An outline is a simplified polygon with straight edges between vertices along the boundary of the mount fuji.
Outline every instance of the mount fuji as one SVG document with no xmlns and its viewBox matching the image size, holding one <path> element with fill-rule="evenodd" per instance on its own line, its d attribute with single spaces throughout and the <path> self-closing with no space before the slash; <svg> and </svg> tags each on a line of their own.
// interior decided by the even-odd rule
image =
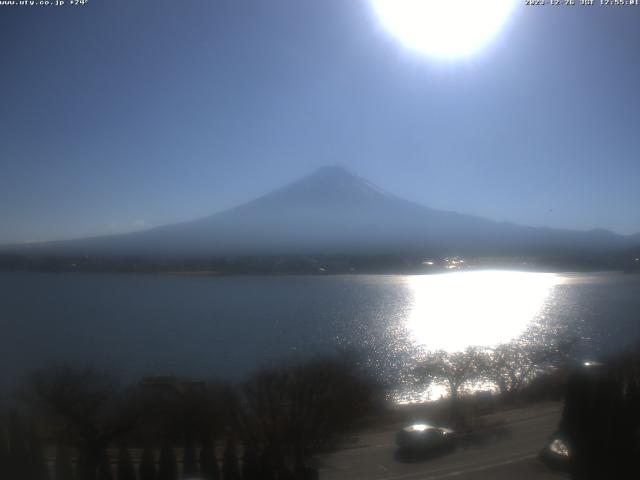
<svg viewBox="0 0 640 480">
<path fill-rule="evenodd" d="M 321 168 L 310 175 L 247 203 L 194 221 L 164 226 L 133 233 L 17 246 L 3 249 L 23 253 L 122 256 L 194 256 L 353 254 L 381 254 L 414 253 L 434 255 L 589 255 L 620 251 L 640 244 L 640 235 L 623 236 L 604 230 L 577 231 L 525 226 L 497 222 L 479 217 L 429 208 L 393 195 L 341 167 L 330 166 Z"/>
</svg>

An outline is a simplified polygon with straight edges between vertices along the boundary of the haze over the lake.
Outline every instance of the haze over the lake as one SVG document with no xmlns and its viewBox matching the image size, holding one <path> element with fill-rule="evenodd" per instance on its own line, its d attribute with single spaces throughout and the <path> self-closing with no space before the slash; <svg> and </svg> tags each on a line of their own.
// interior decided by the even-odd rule
<svg viewBox="0 0 640 480">
<path fill-rule="evenodd" d="M 329 163 L 342 165 L 397 195 L 432 207 L 529 225 L 579 229 L 604 228 L 624 234 L 640 231 L 638 141 L 640 64 L 637 59 L 639 9 L 601 7 L 535 8 L 518 1 L 496 31 L 471 53 L 457 56 L 438 55 L 464 47 L 461 37 L 449 38 L 437 53 L 418 50 L 388 28 L 376 14 L 371 2 L 334 0 L 302 2 L 296 0 L 184 2 L 111 0 L 74 8 L 4 8 L 0 20 L 1 56 L 3 64 L 0 157 L 0 244 L 118 233 L 202 217 L 247 201 Z M 475 24 L 463 10 L 460 23 Z"/>
</svg>

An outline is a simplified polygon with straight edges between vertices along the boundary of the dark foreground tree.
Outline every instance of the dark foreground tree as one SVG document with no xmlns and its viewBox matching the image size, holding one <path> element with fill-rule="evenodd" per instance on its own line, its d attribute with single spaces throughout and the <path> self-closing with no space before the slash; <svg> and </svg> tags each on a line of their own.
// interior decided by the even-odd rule
<svg viewBox="0 0 640 480">
<path fill-rule="evenodd" d="M 200 459 L 199 457 L 201 474 L 203 480 L 218 480 L 220 476 L 219 468 L 214 446 L 208 436 L 206 436 L 200 451 Z"/>
<path fill-rule="evenodd" d="M 29 461 L 28 446 L 24 423 L 22 417 L 18 412 L 13 411 L 9 413 L 8 426 L 8 445 L 9 445 L 7 462 L 8 478 L 18 478 L 25 475 L 29 468 Z"/>
<path fill-rule="evenodd" d="M 155 460 L 153 450 L 147 447 L 145 447 L 142 452 L 139 467 L 139 480 L 157 480 L 157 474 Z"/>
<path fill-rule="evenodd" d="M 113 379 L 109 374 L 88 368 L 75 368 L 63 366 L 54 366 L 34 373 L 32 377 L 32 384 L 36 398 L 52 420 L 56 422 L 56 427 L 75 443 L 78 449 L 77 480 L 94 480 L 98 466 L 102 460 L 102 454 L 111 442 L 132 430 L 137 424 L 139 413 L 133 392 L 119 392 Z"/>
<path fill-rule="evenodd" d="M 103 451 L 102 453 L 100 462 L 98 467 L 98 471 L 97 480 L 114 480 L 111 463 L 110 459 L 106 451 Z"/>
<path fill-rule="evenodd" d="M 8 418 L 8 427 L 5 431 L 4 426 L 0 424 L 0 478 L 32 480 L 49 480 L 49 473 L 43 445 L 38 431 L 33 420 L 25 420 L 24 416 L 16 411 L 11 411 Z"/>
<path fill-rule="evenodd" d="M 218 382 L 184 382 L 172 377 L 159 377 L 155 379 L 151 378 L 141 384 L 140 395 L 145 406 L 142 413 L 139 431 L 141 437 L 152 443 L 160 438 L 171 442 L 176 445 L 186 440 L 185 444 L 221 431 L 232 426 L 234 415 L 234 397 L 232 388 L 224 383 Z"/>
<path fill-rule="evenodd" d="M 640 347 L 634 351 L 606 359 L 601 363 L 592 363 L 581 366 L 571 375 L 567 387 L 563 414 L 558 428 L 569 445 L 571 478 L 583 480 L 640 478 L 640 436 Z"/>
<path fill-rule="evenodd" d="M 245 444 L 242 463 L 242 476 L 243 480 L 261 480 L 260 471 L 260 460 L 258 452 L 254 444 L 250 442 Z"/>
<path fill-rule="evenodd" d="M 0 423 L 0 478 L 9 478 L 9 446 L 7 442 L 7 438 L 6 431 L 4 424 Z"/>
<path fill-rule="evenodd" d="M 165 443 L 160 453 L 159 460 L 158 480 L 177 480 L 178 476 L 177 469 L 177 463 L 175 453 L 173 449 L 169 444 Z"/>
<path fill-rule="evenodd" d="M 49 480 L 49 472 L 43 445 L 38 431 L 33 421 L 31 421 L 28 436 L 29 460 L 29 476 L 30 480 Z"/>
<path fill-rule="evenodd" d="M 184 451 L 183 462 L 183 478 L 190 478 L 198 476 L 198 468 L 197 461 L 196 448 L 194 442 L 189 438 L 187 438 Z"/>
<path fill-rule="evenodd" d="M 135 470 L 132 458 L 130 453 L 128 449 L 124 445 L 120 447 L 118 453 L 117 476 L 117 480 L 136 480 Z"/>
<path fill-rule="evenodd" d="M 56 448 L 56 452 L 54 472 L 54 480 L 74 480 L 73 471 L 69 449 L 63 445 L 59 444 Z"/>
<path fill-rule="evenodd" d="M 257 477 L 261 480 L 278 480 L 278 469 L 282 462 L 280 454 L 274 451 L 268 446 L 262 450 L 259 461 L 259 473 Z"/>
<path fill-rule="evenodd" d="M 244 415 L 242 421 L 245 442 L 260 446 L 264 457 L 266 454 L 274 472 L 282 472 L 285 466 L 304 465 L 309 457 L 330 447 L 361 418 L 369 411 L 374 392 L 373 386 L 368 379 L 359 375 L 354 366 L 345 362 L 340 358 L 321 358 L 283 369 L 264 370 L 253 376 L 246 384 L 243 390 Z"/>
<path fill-rule="evenodd" d="M 223 480 L 239 480 L 241 479 L 236 448 L 235 443 L 233 439 L 229 438 L 226 443 L 225 450 L 223 456 Z"/>
</svg>

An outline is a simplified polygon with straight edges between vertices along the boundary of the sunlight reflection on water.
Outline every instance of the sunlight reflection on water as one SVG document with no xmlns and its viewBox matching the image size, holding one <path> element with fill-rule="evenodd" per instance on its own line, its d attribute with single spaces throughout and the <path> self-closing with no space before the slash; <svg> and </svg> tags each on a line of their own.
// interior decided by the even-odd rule
<svg viewBox="0 0 640 480">
<path fill-rule="evenodd" d="M 406 321 L 406 327 L 414 343 L 428 350 L 442 349 L 448 351 L 459 351 L 470 345 L 491 346 L 512 340 L 524 331 L 540 312 L 558 280 L 556 274 L 510 271 L 471 271 L 432 275 L 415 276 L 407 279 L 413 298 L 411 311 Z"/>
<path fill-rule="evenodd" d="M 552 273 L 542 273 L 511 271 L 467 271 L 461 272 L 408 277 L 406 281 L 411 293 L 411 307 L 404 323 L 406 333 L 418 351 L 443 350 L 449 352 L 464 351 L 468 346 L 491 347 L 512 341 L 524 333 L 529 325 L 544 316 L 545 306 L 552 296 L 554 287 L 563 282 L 562 277 Z M 422 402 L 448 396 L 448 387 L 443 383 L 435 381 L 427 385 L 409 382 L 394 395 L 394 401 L 398 403 Z M 495 391 L 495 385 L 486 381 L 480 381 L 467 385 L 462 389 L 467 392 L 480 391 Z"/>
</svg>

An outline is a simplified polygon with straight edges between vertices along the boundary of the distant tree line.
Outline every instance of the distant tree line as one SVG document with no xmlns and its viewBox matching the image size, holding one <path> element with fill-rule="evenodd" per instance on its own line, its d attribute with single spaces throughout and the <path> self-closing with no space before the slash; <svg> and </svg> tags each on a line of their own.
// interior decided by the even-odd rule
<svg viewBox="0 0 640 480">
<path fill-rule="evenodd" d="M 35 248 L 32 253 L 18 252 L 0 252 L 0 270 L 11 271 L 82 272 L 151 273 L 191 273 L 228 275 L 251 274 L 306 274 L 393 273 L 423 273 L 444 271 L 446 264 L 445 258 L 454 254 L 440 251 L 381 253 L 329 254 L 278 254 L 211 256 L 178 256 L 129 255 L 59 254 L 40 252 Z M 629 252 L 611 254 L 591 255 L 545 254 L 523 255 L 513 252 L 495 252 L 495 254 L 465 256 L 470 266 L 570 270 L 620 270 L 637 271 L 639 262 L 635 262 L 635 257 Z M 424 259 L 429 259 L 433 262 L 429 264 Z"/>
</svg>

